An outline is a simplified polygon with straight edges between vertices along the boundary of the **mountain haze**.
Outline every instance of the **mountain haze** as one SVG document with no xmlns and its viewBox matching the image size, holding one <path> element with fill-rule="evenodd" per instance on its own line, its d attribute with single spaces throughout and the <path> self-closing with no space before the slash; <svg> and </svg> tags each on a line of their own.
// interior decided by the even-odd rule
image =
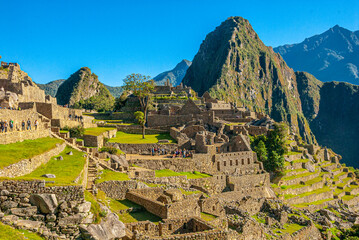
<svg viewBox="0 0 359 240">
<path fill-rule="evenodd" d="M 298 71 L 305 71 L 310 73 L 323 82 L 334 81 L 341 81 L 359 85 L 359 31 L 353 32 L 337 25 L 323 33 L 306 39 L 302 43 L 281 46 L 274 48 L 274 51 L 280 53 L 289 66 Z"/>
<path fill-rule="evenodd" d="M 185 75 L 187 70 L 191 64 L 193 62 L 184 59 L 181 62 L 176 65 L 174 69 L 161 73 L 155 77 L 154 78 L 156 84 L 159 85 L 164 85 L 168 79 L 173 86 L 175 86 L 179 85 L 182 81 L 182 80 Z"/>
<path fill-rule="evenodd" d="M 40 87 L 39 88 L 44 90 L 46 95 L 51 95 L 49 96 L 55 97 L 58 89 L 61 84 L 66 80 L 64 79 L 60 79 L 58 80 L 52 81 L 48 83 L 44 84 L 36 84 Z"/>
</svg>

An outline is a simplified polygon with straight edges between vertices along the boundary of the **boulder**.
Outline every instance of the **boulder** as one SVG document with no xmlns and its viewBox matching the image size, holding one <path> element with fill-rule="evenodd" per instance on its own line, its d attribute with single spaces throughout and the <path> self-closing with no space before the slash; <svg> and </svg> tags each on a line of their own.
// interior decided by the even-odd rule
<svg viewBox="0 0 359 240">
<path fill-rule="evenodd" d="M 37 207 L 35 206 L 30 206 L 32 207 L 20 208 L 11 208 L 11 214 L 21 217 L 25 217 L 27 218 L 32 216 L 36 214 L 37 212 Z"/>
<path fill-rule="evenodd" d="M 12 208 L 16 208 L 18 205 L 18 203 L 13 201 L 6 201 L 1 204 L 1 208 L 4 212 L 5 211 Z"/>
<path fill-rule="evenodd" d="M 52 178 L 56 178 L 57 177 L 53 174 L 45 174 L 40 177 Z"/>
<path fill-rule="evenodd" d="M 34 194 L 30 196 L 30 201 L 31 203 L 39 208 L 40 212 L 45 214 L 54 213 L 58 205 L 57 199 L 55 194 Z"/>
<path fill-rule="evenodd" d="M 73 215 L 62 218 L 59 219 L 58 224 L 59 226 L 74 225 L 80 224 L 82 221 L 86 216 L 86 214 L 84 213 L 80 213 Z"/>
<path fill-rule="evenodd" d="M 99 224 L 91 224 L 88 226 L 82 225 L 81 224 L 80 229 L 82 233 L 82 237 L 87 240 L 109 240 L 117 238 L 119 239 L 125 236 L 126 235 L 125 231 L 126 227 L 125 226 L 122 222 L 118 220 L 118 216 L 117 215 L 113 213 L 109 213 L 105 219 Z"/>
<path fill-rule="evenodd" d="M 89 202 L 85 201 L 85 202 L 78 205 L 74 208 L 74 211 L 77 213 L 86 213 L 90 211 L 91 207 L 91 202 Z"/>
<path fill-rule="evenodd" d="M 68 153 L 66 154 L 70 155 L 73 155 L 73 152 L 71 151 Z"/>
<path fill-rule="evenodd" d="M 63 160 L 63 156 L 59 156 L 58 159 L 59 160 Z"/>
<path fill-rule="evenodd" d="M 1 190 L 0 195 L 3 196 L 8 196 L 10 194 L 9 191 L 5 190 Z"/>
<path fill-rule="evenodd" d="M 9 224 L 11 224 L 17 221 L 18 221 L 19 217 L 14 215 L 7 215 L 2 218 L 2 222 Z"/>
</svg>

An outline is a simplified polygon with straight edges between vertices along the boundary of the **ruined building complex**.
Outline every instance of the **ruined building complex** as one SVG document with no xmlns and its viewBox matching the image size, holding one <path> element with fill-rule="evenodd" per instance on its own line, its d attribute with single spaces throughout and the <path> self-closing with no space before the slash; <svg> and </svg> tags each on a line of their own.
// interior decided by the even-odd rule
<svg viewBox="0 0 359 240">
<path fill-rule="evenodd" d="M 0 221 L 9 226 L 34 232 L 44 239 L 65 239 L 182 240 L 293 239 L 332 239 L 334 228 L 344 231 L 359 223 L 359 184 L 354 169 L 340 165 L 341 157 L 329 149 L 305 143 L 296 134 L 288 132 L 285 141 L 284 165 L 281 174 L 267 172 L 251 143 L 251 138 L 270 136 L 277 124 L 265 114 L 249 111 L 244 107 L 214 99 L 207 92 L 200 98 L 191 88 L 181 85 L 173 88 L 169 83 L 155 88 L 154 103 L 148 116 L 148 135 L 154 135 L 158 141 L 134 140 L 142 129 L 136 124 L 123 124 L 121 119 L 113 119 L 116 114 L 96 114 L 89 116 L 79 109 L 72 109 L 57 105 L 56 100 L 45 95 L 20 68 L 18 64 L 2 63 L 0 71 L 0 124 L 0 150 L 7 151 L 7 146 L 15 152 L 34 146 L 38 149 L 49 145 L 43 152 L 15 160 L 12 153 L 0 163 L 0 213 Z M 83 126 L 86 132 L 80 136 L 71 136 L 65 127 Z M 131 108 L 136 101 L 132 98 L 124 108 Z M 95 121 L 93 116 L 106 118 Z"/>
</svg>

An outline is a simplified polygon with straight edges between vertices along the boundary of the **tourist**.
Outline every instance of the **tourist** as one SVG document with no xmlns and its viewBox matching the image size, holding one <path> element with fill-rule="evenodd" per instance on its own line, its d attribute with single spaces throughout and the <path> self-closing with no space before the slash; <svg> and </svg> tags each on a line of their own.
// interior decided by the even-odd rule
<svg viewBox="0 0 359 240">
<path fill-rule="evenodd" d="M 29 118 L 27 121 L 27 130 L 29 130 L 30 129 L 31 131 L 31 122 Z"/>
<path fill-rule="evenodd" d="M 3 121 L 0 121 L 0 130 L 2 134 L 4 131 L 4 125 Z"/>
<path fill-rule="evenodd" d="M 38 120 L 36 119 L 34 123 L 35 126 L 35 130 L 37 130 L 38 124 Z"/>
<path fill-rule="evenodd" d="M 8 124 L 7 120 L 5 120 L 4 125 L 5 134 L 7 132 Z"/>
<path fill-rule="evenodd" d="M 11 133 L 13 131 L 14 123 L 12 119 L 10 119 L 9 123 Z"/>
<path fill-rule="evenodd" d="M 154 155 L 154 148 L 152 146 L 151 151 L 153 157 Z"/>
<path fill-rule="evenodd" d="M 22 131 L 26 130 L 25 129 L 25 121 L 23 119 L 22 124 Z"/>
</svg>

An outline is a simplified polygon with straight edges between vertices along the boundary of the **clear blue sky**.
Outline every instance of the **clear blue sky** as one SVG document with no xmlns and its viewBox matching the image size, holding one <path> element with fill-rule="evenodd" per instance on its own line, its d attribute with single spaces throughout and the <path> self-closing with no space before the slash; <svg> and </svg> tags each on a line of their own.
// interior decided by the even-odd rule
<svg viewBox="0 0 359 240">
<path fill-rule="evenodd" d="M 68 77 L 82 66 L 89 66 L 99 77 L 100 81 L 113 86 L 119 86 L 126 75 L 133 73 L 142 73 L 153 77 L 159 73 L 173 68 L 182 59 L 192 60 L 205 36 L 229 16 L 241 16 L 249 20 L 255 30 L 266 45 L 275 46 L 303 41 L 307 37 L 321 33 L 337 24 L 350 30 L 359 30 L 359 1 L 259 1 L 225 0 L 219 1 L 205 0 L 168 0 L 164 1 L 150 0 L 125 1 L 89 0 L 85 1 L 73 0 L 28 0 L 18 1 L 0 0 L 1 11 L 0 52 L 4 61 L 18 62 L 25 71 L 38 83 L 44 83 L 54 80 Z"/>
</svg>

